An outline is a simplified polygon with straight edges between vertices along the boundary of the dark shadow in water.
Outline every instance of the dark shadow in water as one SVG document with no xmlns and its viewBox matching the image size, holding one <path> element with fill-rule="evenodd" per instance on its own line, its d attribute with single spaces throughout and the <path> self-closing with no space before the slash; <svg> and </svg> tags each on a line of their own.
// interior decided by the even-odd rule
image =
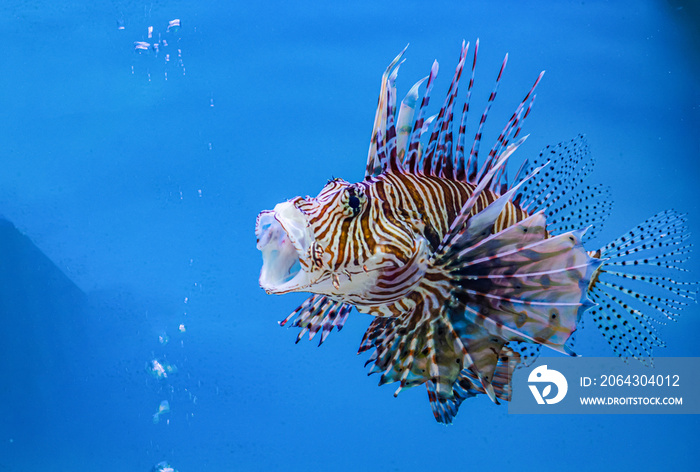
<svg viewBox="0 0 700 472">
<path fill-rule="evenodd" d="M 176 308 L 154 298 L 136 295 L 129 289 L 112 289 L 86 294 L 77 286 L 25 235 L 10 222 L 0 216 L 0 470 L 35 470 L 32 465 L 34 449 L 40 445 L 43 458 L 68 459 L 79 451 L 83 459 L 99 461 L 100 454 L 112 454 L 122 443 L 110 444 L 116 440 L 140 445 L 145 452 L 156 439 L 151 416 L 166 393 L 167 384 L 151 378 L 146 371 L 146 365 L 155 352 L 162 356 L 169 350 L 157 344 L 155 326 L 163 325 L 156 314 L 169 313 Z M 171 348 L 168 360 L 173 359 L 182 367 L 184 360 L 177 358 L 178 346 L 166 346 Z"/>
<path fill-rule="evenodd" d="M 692 53 L 688 57 L 692 66 L 696 76 L 700 73 L 700 61 L 697 59 L 700 58 L 700 1 L 696 0 L 664 0 L 664 3 L 676 21 L 684 30 L 684 34 L 688 40 L 688 46 Z"/>
<path fill-rule="evenodd" d="M 86 296 L 63 272 L 38 249 L 28 237 L 20 233 L 12 223 L 0 216 L 0 379 L 0 432 L 3 441 L 0 452 L 8 441 L 35 441 L 47 422 L 54 420 L 69 408 L 77 398 L 73 380 L 81 368 L 79 354 L 85 341 Z"/>
</svg>

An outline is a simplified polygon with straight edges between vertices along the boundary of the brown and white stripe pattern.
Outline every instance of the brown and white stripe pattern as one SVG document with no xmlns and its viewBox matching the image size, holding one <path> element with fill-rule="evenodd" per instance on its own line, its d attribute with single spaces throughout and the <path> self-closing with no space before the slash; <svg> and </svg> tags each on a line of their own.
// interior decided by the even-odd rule
<svg viewBox="0 0 700 472">
<path fill-rule="evenodd" d="M 331 180 L 315 199 L 294 199 L 295 206 L 306 215 L 316 248 L 322 252 L 323 269 L 341 274 L 355 272 L 373 255 L 381 253 L 394 262 L 395 268 L 382 270 L 374 286 L 360 297 L 352 294 L 338 294 L 342 300 L 368 310 L 403 298 L 413 290 L 418 277 L 423 275 L 416 272 L 426 264 L 419 264 L 417 258 L 427 257 L 427 253 L 419 254 L 419 240 L 424 239 L 428 253 L 434 252 L 476 186 L 471 184 L 428 175 L 401 173 L 387 173 L 353 185 L 339 179 Z M 527 217 L 527 212 L 508 202 L 493 227 L 496 232 Z M 470 214 L 477 214 L 500 196 L 486 189 L 479 196 Z"/>
</svg>

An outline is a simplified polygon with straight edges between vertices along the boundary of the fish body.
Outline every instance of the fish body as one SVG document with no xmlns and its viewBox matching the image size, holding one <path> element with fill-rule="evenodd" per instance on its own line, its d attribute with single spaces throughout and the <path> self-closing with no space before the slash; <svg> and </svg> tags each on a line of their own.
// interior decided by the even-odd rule
<svg viewBox="0 0 700 472">
<path fill-rule="evenodd" d="M 381 175 L 353 185 L 339 178 L 330 181 L 316 198 L 295 198 L 278 206 L 273 212 L 262 212 L 261 219 L 289 230 L 290 237 L 298 233 L 295 251 L 309 255 L 300 261 L 303 269 L 309 275 L 308 279 L 298 279 L 281 287 L 276 280 L 261 279 L 262 286 L 270 293 L 285 293 L 313 286 L 315 293 L 322 293 L 365 310 L 382 306 L 406 296 L 425 270 L 425 264 L 418 263 L 419 258 L 425 259 L 436 250 L 455 218 L 474 190 L 474 186 L 468 183 L 431 176 L 402 173 Z M 525 212 L 508 201 L 506 207 L 496 222 L 496 228 L 501 229 L 528 216 Z M 401 284 L 392 284 L 391 290 L 374 291 L 378 284 L 389 284 L 398 278 L 397 268 L 411 269 L 419 277 L 408 279 L 405 273 Z M 476 214 L 499 197 L 494 192 L 484 191 L 470 214 Z M 374 232 L 380 219 L 381 235 Z M 275 215 L 280 221 L 275 223 Z"/>
<path fill-rule="evenodd" d="M 375 349 L 367 363 L 372 365 L 369 373 L 380 373 L 380 384 L 399 382 L 396 394 L 404 388 L 425 384 L 435 418 L 450 424 L 464 398 L 486 393 L 493 401 L 510 400 L 510 374 L 524 358 L 537 356 L 541 345 L 572 356 L 571 341 L 586 309 L 618 354 L 644 358 L 654 345 L 661 345 L 654 322 L 635 305 L 640 302 L 659 316 L 674 320 L 679 309 L 695 298 L 692 286 L 666 277 L 631 275 L 617 267 L 644 264 L 676 269 L 677 255 L 687 252 L 684 218 L 674 212 L 662 212 L 603 248 L 588 250 L 583 246 L 603 223 L 611 208 L 607 189 L 584 183 L 594 164 L 583 137 L 545 149 L 532 163 L 524 162 L 514 179 L 508 180 L 506 163 L 525 139 L 519 137 L 522 123 L 530 111 L 541 74 L 516 110 L 480 167 L 478 161 L 482 129 L 502 75 L 505 60 L 469 152 L 465 148 L 466 118 L 476 62 L 476 50 L 457 140 L 453 144 L 452 121 L 459 80 L 466 60 L 468 45 L 463 44 L 458 65 L 444 105 L 436 117 L 424 118 L 425 110 L 438 67 L 434 63 L 430 76 L 413 86 L 397 111 L 395 83 L 401 53 L 384 72 L 364 181 L 352 183 L 332 178 L 316 197 L 297 197 L 259 214 L 256 224 L 257 247 L 264 253 L 260 284 L 268 293 L 311 292 L 311 296 L 282 323 L 303 328 L 296 341 L 308 332 L 311 339 L 320 331 L 322 343 L 334 328 L 341 329 L 352 307 L 374 317 L 361 343 L 360 352 Z M 667 291 L 672 297 L 645 295 L 625 286 L 630 276 Z M 418 109 L 419 89 L 427 78 L 426 90 Z"/>
</svg>

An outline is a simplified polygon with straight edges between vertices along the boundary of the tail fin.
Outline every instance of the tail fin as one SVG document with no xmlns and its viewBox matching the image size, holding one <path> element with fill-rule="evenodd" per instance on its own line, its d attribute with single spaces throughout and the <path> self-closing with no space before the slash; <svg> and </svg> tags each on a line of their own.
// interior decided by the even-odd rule
<svg viewBox="0 0 700 472">
<path fill-rule="evenodd" d="M 588 291 L 589 298 L 599 305 L 589 310 L 596 325 L 618 356 L 629 356 L 639 359 L 650 357 L 654 346 L 665 346 L 658 333 L 658 329 L 668 321 L 676 321 L 680 311 L 687 305 L 696 301 L 697 282 L 679 281 L 661 274 L 666 269 L 688 272 L 680 266 L 688 257 L 691 247 L 687 241 L 691 234 L 687 230 L 685 217 L 670 209 L 655 215 L 592 254 L 604 261 L 591 279 Z"/>
</svg>

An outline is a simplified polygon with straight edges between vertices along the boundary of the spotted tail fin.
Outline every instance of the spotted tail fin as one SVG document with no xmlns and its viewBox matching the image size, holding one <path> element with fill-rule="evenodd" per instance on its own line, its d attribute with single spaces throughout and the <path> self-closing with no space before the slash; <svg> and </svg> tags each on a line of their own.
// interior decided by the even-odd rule
<svg viewBox="0 0 700 472">
<path fill-rule="evenodd" d="M 688 272 L 682 266 L 691 249 L 685 217 L 671 209 L 653 216 L 597 251 L 593 255 L 603 260 L 603 264 L 594 274 L 589 287 L 589 298 L 598 305 L 590 310 L 594 322 L 618 356 L 629 356 L 639 359 L 651 357 L 653 346 L 665 346 L 659 335 L 659 328 L 669 321 L 676 321 L 683 308 L 696 301 L 698 282 L 680 281 L 665 275 L 671 269 L 680 272 Z"/>
</svg>

